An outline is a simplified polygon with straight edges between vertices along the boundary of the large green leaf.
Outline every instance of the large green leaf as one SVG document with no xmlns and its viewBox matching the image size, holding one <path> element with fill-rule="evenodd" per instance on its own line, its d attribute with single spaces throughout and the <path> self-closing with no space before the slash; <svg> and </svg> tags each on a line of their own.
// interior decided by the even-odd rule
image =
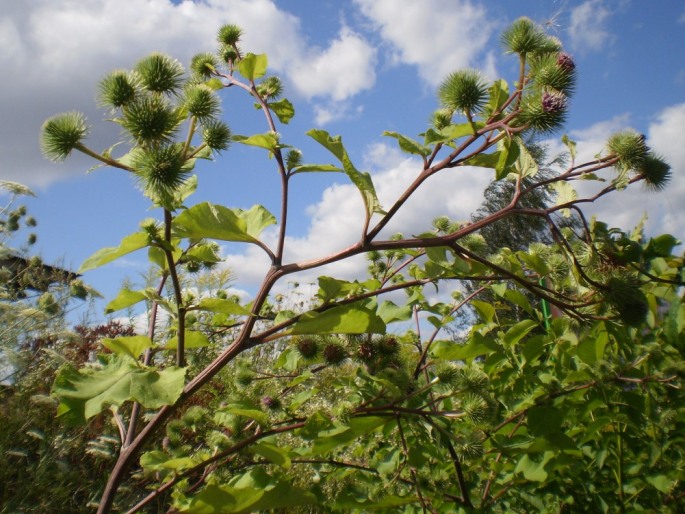
<svg viewBox="0 0 685 514">
<path fill-rule="evenodd" d="M 532 320 L 522 320 L 507 330 L 504 336 L 503 340 L 507 345 L 512 346 L 516 344 L 532 330 L 538 327 L 538 323 Z"/>
<path fill-rule="evenodd" d="M 278 446 L 263 441 L 259 443 L 251 446 L 248 450 L 253 454 L 258 455 L 279 466 L 285 469 L 291 468 L 291 460 L 286 450 L 278 447 Z"/>
<path fill-rule="evenodd" d="M 492 354 L 504 354 L 503 350 L 499 344 L 489 337 L 482 336 L 479 332 L 475 332 L 466 344 L 460 344 L 453 341 L 439 341 L 431 347 L 431 352 L 434 357 L 445 360 L 456 361 L 462 360 L 468 361 L 480 356 L 488 356 Z"/>
<path fill-rule="evenodd" d="M 268 107 L 275 113 L 281 123 L 288 124 L 290 120 L 294 117 L 295 113 L 294 107 L 290 101 L 284 98 L 283 99 L 276 101 L 268 103 Z"/>
<path fill-rule="evenodd" d="M 193 309 L 201 310 L 218 313 L 241 316 L 242 315 L 249 315 L 250 311 L 234 301 L 228 299 L 210 298 L 205 298 L 200 300 L 200 301 Z"/>
<path fill-rule="evenodd" d="M 128 254 L 145 247 L 149 245 L 149 236 L 147 232 L 137 232 L 125 237 L 117 247 L 110 247 L 99 250 L 83 262 L 78 272 L 81 273 L 91 270 L 108 263 L 124 255 Z"/>
<path fill-rule="evenodd" d="M 185 368 L 171 367 L 161 370 L 142 366 L 135 360 L 125 355 L 112 355 L 102 369 L 85 368 L 78 370 L 68 366 L 60 370 L 53 387 L 52 393 L 60 399 L 57 415 L 74 424 L 82 424 L 105 409 L 109 405 L 119 406 L 128 401 L 136 401 L 146 408 L 154 409 L 175 403 L 184 388 Z"/>
<path fill-rule="evenodd" d="M 558 181 L 551 184 L 552 189 L 556 192 L 556 205 L 562 205 L 573 201 L 577 199 L 577 194 L 573 186 L 569 182 L 563 181 Z M 570 217 L 570 209 L 562 209 L 562 213 L 564 217 Z"/>
<path fill-rule="evenodd" d="M 324 303 L 339 298 L 343 298 L 352 295 L 358 294 L 365 291 L 374 290 L 380 287 L 380 282 L 374 279 L 370 279 L 364 282 L 354 281 L 353 282 L 341 280 L 326 276 L 320 276 L 318 279 L 319 288 L 317 295 Z"/>
<path fill-rule="evenodd" d="M 564 419 L 564 413 L 555 407 L 547 406 L 536 406 L 529 409 L 527 413 L 528 425 L 528 432 L 535 436 L 542 436 L 559 431 Z"/>
<path fill-rule="evenodd" d="M 238 70 L 242 76 L 251 81 L 252 81 L 265 75 L 268 64 L 268 59 L 266 54 L 261 54 L 257 55 L 252 53 L 249 53 L 243 57 L 238 64 Z"/>
<path fill-rule="evenodd" d="M 329 164 L 306 164 L 302 165 L 296 166 L 291 170 L 291 176 L 297 173 L 314 172 L 343 172 L 343 169 L 333 165 Z"/>
<path fill-rule="evenodd" d="M 118 294 L 117 297 L 108 303 L 105 309 L 105 314 L 109 314 L 136 304 L 137 303 L 146 299 L 146 295 L 141 291 L 134 291 L 127 289 L 121 289 Z"/>
<path fill-rule="evenodd" d="M 263 134 L 257 134 L 250 136 L 236 135 L 232 136 L 232 140 L 242 144 L 260 147 L 272 151 L 278 146 L 278 137 L 274 133 L 268 132 Z"/>
<path fill-rule="evenodd" d="M 328 431 L 321 432 L 317 438 L 313 441 L 312 454 L 321 456 L 328 454 L 333 450 L 343 445 L 345 445 L 355 440 L 361 436 L 369 433 L 381 427 L 387 423 L 387 419 L 380 417 L 361 417 L 351 419 L 346 426 L 337 427 Z"/>
<path fill-rule="evenodd" d="M 257 237 L 263 228 L 275 222 L 275 218 L 271 215 L 262 206 L 255 206 L 247 211 L 236 209 L 230 209 L 219 205 L 215 205 L 208 202 L 202 202 L 182 212 L 173 220 L 173 227 L 175 236 L 200 239 L 205 238 L 241 242 L 257 242 Z"/>
<path fill-rule="evenodd" d="M 185 331 L 184 346 L 185 349 L 192 349 L 206 347 L 211 344 L 206 335 L 199 331 L 194 331 L 188 330 Z M 165 346 L 166 349 L 171 349 L 175 350 L 178 346 L 178 336 L 174 336 L 168 340 Z"/>
<path fill-rule="evenodd" d="M 306 133 L 327 149 L 340 160 L 343 166 L 343 170 L 348 176 L 353 183 L 359 190 L 361 194 L 366 208 L 367 219 L 374 213 L 385 214 L 378 199 L 370 174 L 358 171 L 353 165 L 343 144 L 340 136 L 331 137 L 328 132 L 318 129 L 312 129 Z"/>
<path fill-rule="evenodd" d="M 102 344 L 112 352 L 116 354 L 127 355 L 134 359 L 138 359 L 146 349 L 153 347 L 153 342 L 149 337 L 140 335 L 135 336 L 123 336 L 116 338 L 107 338 L 103 339 Z"/>
<path fill-rule="evenodd" d="M 405 152 L 410 154 L 414 154 L 424 156 L 430 155 L 431 150 L 427 147 L 410 138 L 396 132 L 389 131 L 385 131 L 382 135 L 392 137 L 397 139 L 400 149 Z"/>
<path fill-rule="evenodd" d="M 509 97 L 509 90 L 507 82 L 502 79 L 494 81 L 489 91 L 489 97 L 488 102 L 485 107 L 485 111 L 488 115 L 492 115 L 502 107 Z"/>
<path fill-rule="evenodd" d="M 290 330 L 289 333 L 294 334 L 344 334 L 385 333 L 386 327 L 382 319 L 373 311 L 359 304 L 351 304 L 331 308 L 322 312 L 315 312 L 311 311 L 302 315 L 301 317 Z"/>
</svg>

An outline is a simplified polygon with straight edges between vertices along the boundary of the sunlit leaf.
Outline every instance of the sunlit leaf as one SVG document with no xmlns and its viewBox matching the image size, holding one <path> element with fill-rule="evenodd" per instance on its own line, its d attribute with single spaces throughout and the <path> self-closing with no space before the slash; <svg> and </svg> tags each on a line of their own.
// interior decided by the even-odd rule
<svg viewBox="0 0 685 514">
<path fill-rule="evenodd" d="M 363 172 L 359 172 L 353 165 L 343 144 L 340 136 L 331 137 L 328 132 L 318 129 L 313 129 L 307 132 L 307 134 L 327 149 L 341 161 L 344 171 L 361 193 L 366 209 L 368 219 L 374 213 L 385 214 L 378 199 L 370 174 Z"/>
<path fill-rule="evenodd" d="M 288 332 L 294 335 L 303 334 L 351 334 L 374 333 L 385 333 L 386 327 L 382 319 L 373 311 L 359 304 L 351 304 L 331 308 L 320 313 L 312 311 L 304 314 L 300 318 Z"/>
<path fill-rule="evenodd" d="M 110 338 L 106 338 L 102 340 L 102 344 L 111 351 L 116 354 L 128 355 L 134 359 L 138 359 L 146 349 L 151 348 L 153 344 L 149 337 L 140 335 L 134 336 L 123 336 L 112 339 Z"/>
<path fill-rule="evenodd" d="M 96 268 L 113 261 L 123 256 L 145 247 L 149 244 L 149 235 L 145 232 L 138 232 L 125 237 L 117 247 L 110 247 L 101 249 L 85 260 L 79 269 L 79 274 Z"/>
<path fill-rule="evenodd" d="M 396 132 L 386 131 L 381 135 L 392 137 L 397 139 L 400 149 L 406 153 L 424 156 L 430 155 L 431 149 L 410 138 Z"/>
<path fill-rule="evenodd" d="M 79 370 L 69 367 L 62 368 L 55 381 L 52 393 L 59 398 L 58 416 L 73 424 L 82 424 L 110 405 L 119 406 L 128 401 L 136 401 L 146 408 L 155 409 L 165 405 L 171 405 L 177 400 L 184 386 L 185 368 L 171 367 L 161 370 L 140 366 L 134 359 L 120 355 L 113 355 L 102 369 L 86 368 Z"/>
<path fill-rule="evenodd" d="M 238 70 L 242 76 L 251 81 L 255 80 L 263 76 L 266 72 L 268 64 L 268 59 L 266 54 L 261 54 L 257 55 L 252 53 L 249 53 L 243 57 L 238 64 Z"/>
</svg>

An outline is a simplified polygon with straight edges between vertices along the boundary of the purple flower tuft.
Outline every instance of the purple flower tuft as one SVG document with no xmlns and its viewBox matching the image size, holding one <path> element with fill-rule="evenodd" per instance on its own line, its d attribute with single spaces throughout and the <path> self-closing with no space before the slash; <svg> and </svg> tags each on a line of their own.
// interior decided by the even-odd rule
<svg viewBox="0 0 685 514">
<path fill-rule="evenodd" d="M 559 67 L 568 72 L 575 70 L 575 64 L 572 57 L 568 54 L 564 52 L 560 52 L 557 58 L 557 63 Z"/>
<path fill-rule="evenodd" d="M 566 97 L 561 93 L 553 93 L 545 92 L 542 97 L 542 107 L 544 112 L 551 114 L 556 114 L 562 112 L 566 107 Z"/>
</svg>

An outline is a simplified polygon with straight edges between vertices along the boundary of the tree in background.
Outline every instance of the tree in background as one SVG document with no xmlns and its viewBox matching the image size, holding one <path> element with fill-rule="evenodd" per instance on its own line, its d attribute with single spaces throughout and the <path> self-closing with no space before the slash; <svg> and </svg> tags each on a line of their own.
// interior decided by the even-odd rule
<svg viewBox="0 0 685 514">
<path fill-rule="evenodd" d="M 61 419 L 75 426 L 108 415 L 118 428 L 120 449 L 99 504 L 100 514 L 116 509 L 215 513 L 269 510 L 465 512 L 478 508 L 502 512 L 676 509 L 682 502 L 682 396 L 683 308 L 677 286 L 682 283 L 683 259 L 672 255 L 676 240 L 670 235 L 647 240 L 639 230 L 630 235 L 584 218 L 578 206 L 640 182 L 658 190 L 666 186 L 670 170 L 639 134 L 627 129 L 610 137 L 602 154 L 590 162 L 576 163 L 575 143 L 564 137 L 570 159 L 554 174 L 541 174 L 529 140 L 561 128 L 576 79 L 575 64 L 557 40 L 523 17 L 501 36 L 505 51 L 518 60 L 520 72 L 511 84 L 503 79 L 488 83 L 474 70 L 457 71 L 446 77 L 438 91 L 440 106 L 420 141 L 395 132 L 384 133 L 418 161 L 416 178 L 390 206 L 381 206 L 370 175 L 355 168 L 340 138 L 316 129 L 306 133 L 336 158 L 338 164 L 309 164 L 277 128 L 296 113 L 276 77 L 267 76 L 267 57 L 242 51 L 239 28 L 229 24 L 219 30 L 220 52 L 196 55 L 188 75 L 177 61 L 157 53 L 143 59 L 130 71 L 114 71 L 100 82 L 99 98 L 125 132 L 130 151 L 116 158 L 111 149 L 99 154 L 86 146 L 87 124 L 81 113 L 66 113 L 47 120 L 42 129 L 43 152 L 58 161 L 77 151 L 129 174 L 161 214 L 115 247 L 102 249 L 82 264 L 82 273 L 130 253 L 145 249 L 158 274 L 157 286 L 140 290 L 123 289 L 106 307 L 111 313 L 148 300 L 151 320 L 146 334 L 104 339 L 97 364 L 63 366 L 53 386 Z M 284 262 L 290 182 L 318 171 L 342 173 L 360 190 L 365 215 L 356 244 L 305 262 Z M 384 229 L 412 195 L 438 173 L 457 173 L 464 165 L 486 168 L 510 199 L 471 223 L 439 220 L 420 235 L 385 237 Z M 262 148 L 271 160 L 282 195 L 278 218 L 259 205 L 245 210 L 207 203 L 188 204 L 198 179 L 192 172 L 196 159 L 217 157 L 232 142 Z M 255 297 L 248 304 L 211 290 L 201 295 L 184 288 L 180 268 L 220 262 L 214 240 L 253 244 L 272 262 Z M 371 258 L 371 277 L 350 282 L 321 275 L 315 302 L 305 310 L 274 309 L 268 298 L 275 284 L 293 274 L 363 254 Z M 266 133 L 235 136 L 220 118 L 220 92 L 245 93 L 265 118 Z M 522 217 L 540 220 L 548 235 L 514 248 L 489 249 L 483 231 L 501 221 Z M 441 337 L 442 331 L 467 304 L 478 314 L 462 345 Z M 482 302 L 457 291 L 450 301 L 429 300 L 428 289 L 449 293 L 466 281 L 493 292 L 497 302 Z M 577 197 L 574 180 L 607 180 L 595 197 Z M 550 320 L 519 288 L 555 306 L 559 315 Z M 260 240 L 261 231 L 277 222 L 279 234 L 273 247 Z M 576 212 L 580 225 L 577 231 L 560 222 L 557 213 Z M 411 332 L 392 335 L 389 324 L 416 319 Z M 199 370 L 195 356 L 209 347 L 217 355 Z M 173 329 L 158 332 L 156 320 L 164 309 Z M 116 495 L 129 473 L 141 486 Z M 398 306 L 383 295 L 406 290 L 407 300 Z M 548 187 L 556 193 L 552 204 L 535 200 Z M 513 306 L 525 314 L 514 320 L 500 314 Z"/>
</svg>

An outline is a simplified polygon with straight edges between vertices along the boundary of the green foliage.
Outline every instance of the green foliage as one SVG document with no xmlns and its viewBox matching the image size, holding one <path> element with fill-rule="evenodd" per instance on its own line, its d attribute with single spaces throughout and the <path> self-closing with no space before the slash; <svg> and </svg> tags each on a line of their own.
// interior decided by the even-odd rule
<svg viewBox="0 0 685 514">
<path fill-rule="evenodd" d="M 653 188 L 664 187 L 670 169 L 630 130 L 610 138 L 606 154 L 589 165 L 575 163 L 575 143 L 565 138 L 572 164 L 558 159 L 548 166 L 534 138 L 562 126 L 576 82 L 574 62 L 557 40 L 523 17 L 501 37 L 507 51 L 519 55 L 519 77 L 488 83 L 474 70 L 453 72 L 438 90 L 440 106 L 422 140 L 389 131 L 403 152 L 417 156 L 417 177 L 386 211 L 381 207 L 371 176 L 355 167 L 340 137 L 316 128 L 306 133 L 338 159 L 340 166 L 308 163 L 275 127 L 289 122 L 296 113 L 277 78 L 268 76 L 268 58 L 238 49 L 242 30 L 231 24 L 218 30 L 219 52 L 194 57 L 189 78 L 175 60 L 156 54 L 140 61 L 132 72 L 115 72 L 100 84 L 101 101 L 114 109 L 131 149 L 119 159 L 83 146 L 84 132 L 71 139 L 50 128 L 43 139 L 57 142 L 47 156 L 63 158 L 76 148 L 104 164 L 132 172 L 160 215 L 115 247 L 102 249 L 84 262 L 82 272 L 102 265 L 146 247 L 158 286 L 124 290 L 106 306 L 109 313 L 146 302 L 150 323 L 147 335 L 120 334 L 100 341 L 98 362 L 60 368 L 52 390 L 61 417 L 75 424 L 103 418 L 108 409 L 119 432 L 121 450 L 98 507 L 101 514 L 112 511 L 127 470 L 139 464 L 126 504 L 179 512 L 241 512 L 278 509 L 330 511 L 431 512 L 524 512 L 677 510 L 682 493 L 682 376 L 684 313 L 682 302 L 683 256 L 672 255 L 677 241 L 669 234 L 647 240 L 639 229 L 630 235 L 584 218 L 577 206 L 585 201 L 570 184 L 619 168 L 603 195 L 642 180 Z M 344 172 L 361 193 L 366 213 L 357 244 L 305 262 L 284 263 L 287 219 L 278 219 L 260 204 L 246 210 L 207 203 L 189 204 L 197 179 L 191 173 L 196 160 L 227 149 L 230 141 L 265 149 L 280 178 L 284 214 L 292 176 L 302 172 Z M 478 166 L 495 171 L 484 207 L 470 223 L 439 217 L 419 235 L 384 237 L 384 229 L 415 191 L 433 175 L 461 166 Z M 258 245 L 272 263 L 255 297 L 245 304 L 225 291 L 231 280 L 214 267 L 221 259 L 215 240 Z M 366 254 L 370 277 L 351 280 L 320 276 L 316 297 L 303 301 L 270 295 L 280 279 L 339 261 Z M 267 132 L 235 136 L 219 118 L 219 95 L 227 91 L 245 93 L 266 121 Z M 261 239 L 263 230 L 276 224 L 274 246 Z M 156 323 L 159 308 L 169 313 L 166 327 Z M 405 291 L 402 303 L 383 295 Z"/>
</svg>

